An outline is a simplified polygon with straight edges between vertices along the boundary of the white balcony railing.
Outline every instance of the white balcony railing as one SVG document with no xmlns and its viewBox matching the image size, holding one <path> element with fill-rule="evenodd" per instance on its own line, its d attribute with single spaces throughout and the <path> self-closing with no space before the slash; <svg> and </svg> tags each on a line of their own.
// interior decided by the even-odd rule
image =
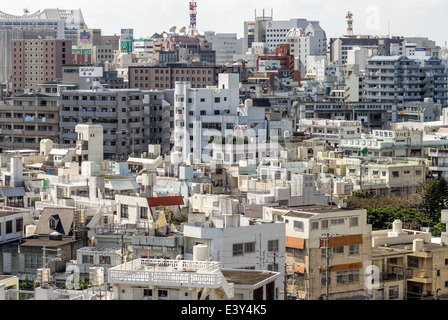
<svg viewBox="0 0 448 320">
<path fill-rule="evenodd" d="M 108 281 L 112 284 L 129 284 L 152 285 L 175 286 L 192 287 L 213 288 L 217 289 L 221 287 L 229 298 L 233 297 L 233 284 L 229 284 L 221 272 L 220 263 L 216 262 L 185 260 L 142 259 L 137 259 L 109 269 L 108 272 Z"/>
</svg>

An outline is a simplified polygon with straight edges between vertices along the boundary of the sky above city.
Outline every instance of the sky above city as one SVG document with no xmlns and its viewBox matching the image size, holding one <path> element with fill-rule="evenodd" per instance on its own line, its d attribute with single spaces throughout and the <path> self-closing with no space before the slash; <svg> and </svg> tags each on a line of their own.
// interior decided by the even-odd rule
<svg viewBox="0 0 448 320">
<path fill-rule="evenodd" d="M 410 36 L 427 37 L 443 47 L 448 39 L 448 20 L 446 15 L 448 11 L 448 0 L 374 0 L 370 1 L 348 0 L 243 0 L 197 0 L 197 28 L 201 34 L 204 31 L 214 31 L 218 33 L 237 33 L 239 38 L 244 36 L 243 29 L 243 22 L 253 20 L 255 15 L 262 16 L 264 11 L 265 16 L 270 16 L 273 11 L 273 20 L 288 20 L 294 18 L 300 18 L 319 21 L 321 26 L 326 32 L 328 38 L 341 36 L 347 33 L 346 12 L 351 11 L 354 15 L 354 34 L 369 34 L 381 36 Z M 31 13 L 48 8 L 73 9 L 81 9 L 88 27 L 102 29 L 102 35 L 120 34 L 121 29 L 133 28 L 135 37 L 149 37 L 156 33 L 168 32 L 171 27 L 176 26 L 178 31 L 185 26 L 188 30 L 189 20 L 189 0 L 133 0 L 129 1 L 103 0 L 79 0 L 75 1 L 63 0 L 15 0 L 0 10 L 9 14 L 23 15 L 25 7 Z"/>
</svg>

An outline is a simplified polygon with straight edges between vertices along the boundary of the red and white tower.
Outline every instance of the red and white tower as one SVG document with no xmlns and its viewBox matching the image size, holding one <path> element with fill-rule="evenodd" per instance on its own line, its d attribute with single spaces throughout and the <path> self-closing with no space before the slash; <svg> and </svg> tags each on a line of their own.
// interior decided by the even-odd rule
<svg viewBox="0 0 448 320">
<path fill-rule="evenodd" d="M 353 35 L 353 14 L 349 11 L 346 16 L 347 22 L 347 31 L 348 35 Z"/>
<path fill-rule="evenodd" d="M 195 1 L 191 1 L 193 2 L 189 2 L 189 6 L 190 20 L 189 30 L 187 36 L 189 36 L 193 37 L 199 34 L 196 28 L 196 23 L 197 9 L 197 5 Z"/>
</svg>

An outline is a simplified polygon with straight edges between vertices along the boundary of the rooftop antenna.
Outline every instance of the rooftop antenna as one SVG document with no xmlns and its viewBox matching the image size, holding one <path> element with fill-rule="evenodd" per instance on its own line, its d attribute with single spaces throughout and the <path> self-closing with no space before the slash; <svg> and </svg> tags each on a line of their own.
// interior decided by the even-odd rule
<svg viewBox="0 0 448 320">
<path fill-rule="evenodd" d="M 349 11 L 346 16 L 347 22 L 347 31 L 348 35 L 353 35 L 353 14 Z"/>
<path fill-rule="evenodd" d="M 193 37 L 199 34 L 196 28 L 196 23 L 197 9 L 197 5 L 195 1 L 190 1 L 189 4 L 190 20 L 189 31 L 187 35 Z"/>
</svg>

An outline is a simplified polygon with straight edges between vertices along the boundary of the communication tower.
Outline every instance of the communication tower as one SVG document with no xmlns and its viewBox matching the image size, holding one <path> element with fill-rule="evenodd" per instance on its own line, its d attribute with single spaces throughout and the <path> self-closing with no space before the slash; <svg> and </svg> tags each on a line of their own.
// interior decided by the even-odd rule
<svg viewBox="0 0 448 320">
<path fill-rule="evenodd" d="M 190 23 L 189 27 L 189 31 L 187 35 L 193 37 L 199 34 L 196 28 L 196 23 L 197 9 L 197 5 L 195 1 L 191 1 L 193 2 L 189 2 Z"/>
<path fill-rule="evenodd" d="M 347 22 L 347 31 L 348 35 L 353 35 L 353 13 L 352 13 L 349 11 L 346 16 Z"/>
</svg>

